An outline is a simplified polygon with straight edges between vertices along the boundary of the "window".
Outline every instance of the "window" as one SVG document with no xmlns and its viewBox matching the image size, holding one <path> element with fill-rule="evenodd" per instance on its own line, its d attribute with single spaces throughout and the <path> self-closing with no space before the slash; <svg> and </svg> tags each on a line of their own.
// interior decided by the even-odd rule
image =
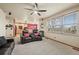
<svg viewBox="0 0 79 59">
<path fill-rule="evenodd" d="M 55 25 L 62 25 L 62 21 L 61 18 L 57 18 L 55 21 Z"/>
<path fill-rule="evenodd" d="M 54 29 L 55 32 L 60 32 L 62 27 L 62 18 L 60 17 L 56 19 L 55 18 Z"/>
<path fill-rule="evenodd" d="M 76 21 L 77 13 L 75 12 L 68 14 L 60 17 L 54 18 L 49 21 L 48 22 L 48 27 L 50 30 L 51 31 L 57 33 L 72 33 L 70 34 L 74 33 L 72 34 L 76 33 L 77 29 L 76 28 Z"/>
<path fill-rule="evenodd" d="M 54 21 L 56 20 L 52 19 L 51 24 L 51 29 L 53 33 L 54 31 Z"/>
<path fill-rule="evenodd" d="M 77 14 L 74 13 L 64 16 L 63 23 L 63 31 L 67 33 L 73 33 L 74 32 L 75 34 L 74 30 L 75 32 L 76 26 L 75 25 L 76 15 Z"/>
<path fill-rule="evenodd" d="M 65 25 L 66 24 L 74 24 L 75 23 L 76 15 L 77 14 L 71 14 L 64 16 L 64 20 L 63 24 Z"/>
<path fill-rule="evenodd" d="M 51 25 L 51 21 L 49 19 L 48 24 L 48 31 L 50 31 L 52 27 Z"/>
</svg>

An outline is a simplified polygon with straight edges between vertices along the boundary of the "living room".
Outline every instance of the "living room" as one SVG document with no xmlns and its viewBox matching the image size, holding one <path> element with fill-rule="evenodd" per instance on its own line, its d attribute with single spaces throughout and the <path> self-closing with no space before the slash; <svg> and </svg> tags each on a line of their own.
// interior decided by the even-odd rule
<svg viewBox="0 0 79 59">
<path fill-rule="evenodd" d="M 3 44 L 4 44 L 8 46 L 9 47 L 11 48 L 8 48 L 0 50 L 4 52 L 1 52 L 1 54 L 18 55 L 42 55 L 42 54 L 48 55 L 52 54 L 51 55 L 65 54 L 70 55 L 68 54 L 72 55 L 79 54 L 79 47 L 78 49 L 79 45 L 79 41 L 78 38 L 79 40 L 78 33 L 78 24 L 79 23 L 74 23 L 74 19 L 75 20 L 78 22 L 78 18 L 79 14 L 78 16 L 79 4 L 77 3 L 54 3 L 56 4 L 52 3 L 0 3 L 0 25 L 1 23 L 0 28 L 0 33 L 1 39 L 8 39 L 7 42 L 9 42 L 9 45 L 5 44 L 6 42 L 7 41 L 3 42 Z M 77 18 L 74 18 L 76 17 L 72 15 L 75 15 L 75 13 Z M 27 33 L 25 34 L 24 35 L 24 30 Z M 57 20 L 58 21 L 53 21 L 53 20 Z M 63 20 L 68 20 L 66 21 Z M 71 20 L 70 22 L 68 21 Z M 75 25 L 76 24 L 77 24 L 77 26 Z M 41 34 L 42 31 L 42 36 Z M 52 25 L 51 23 L 52 21 Z M 37 31 L 37 35 L 36 33 Z M 53 44 L 53 48 L 52 46 Z M 4 48 L 3 46 L 2 48 Z M 7 49 L 7 51 L 5 50 Z M 69 17 L 66 17 L 67 16 Z M 64 26 L 65 25 L 67 26 Z M 3 37 L 4 35 L 4 38 Z M 23 49 L 20 49 L 21 48 Z"/>
</svg>

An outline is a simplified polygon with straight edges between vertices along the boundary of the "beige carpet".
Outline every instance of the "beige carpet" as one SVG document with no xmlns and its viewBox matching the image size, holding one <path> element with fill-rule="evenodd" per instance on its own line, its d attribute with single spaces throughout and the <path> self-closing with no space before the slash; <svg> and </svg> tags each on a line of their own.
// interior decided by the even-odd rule
<svg viewBox="0 0 79 59">
<path fill-rule="evenodd" d="M 75 54 L 73 55 L 78 54 L 79 54 L 79 51 L 76 51 L 72 49 L 72 48 L 61 44 L 48 39 L 43 38 L 43 41 L 39 41 L 27 43 L 22 45 L 23 44 L 17 44 L 16 42 L 16 45 L 12 53 L 12 55 L 70 55 Z M 18 42 L 20 40 L 17 39 L 16 41 Z"/>
</svg>

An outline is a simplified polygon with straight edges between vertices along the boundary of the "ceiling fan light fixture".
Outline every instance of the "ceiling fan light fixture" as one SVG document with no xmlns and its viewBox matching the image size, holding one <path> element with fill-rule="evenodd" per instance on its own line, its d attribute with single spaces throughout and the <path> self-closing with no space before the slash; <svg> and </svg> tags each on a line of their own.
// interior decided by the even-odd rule
<svg viewBox="0 0 79 59">
<path fill-rule="evenodd" d="M 34 11 L 35 14 L 37 14 L 37 11 Z"/>
</svg>

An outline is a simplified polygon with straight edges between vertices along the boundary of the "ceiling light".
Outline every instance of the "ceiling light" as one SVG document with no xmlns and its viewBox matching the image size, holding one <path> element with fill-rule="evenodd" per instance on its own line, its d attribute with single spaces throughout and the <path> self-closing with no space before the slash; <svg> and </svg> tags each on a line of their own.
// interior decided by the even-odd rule
<svg viewBox="0 0 79 59">
<path fill-rule="evenodd" d="M 34 11 L 35 14 L 37 14 L 37 11 Z"/>
</svg>

